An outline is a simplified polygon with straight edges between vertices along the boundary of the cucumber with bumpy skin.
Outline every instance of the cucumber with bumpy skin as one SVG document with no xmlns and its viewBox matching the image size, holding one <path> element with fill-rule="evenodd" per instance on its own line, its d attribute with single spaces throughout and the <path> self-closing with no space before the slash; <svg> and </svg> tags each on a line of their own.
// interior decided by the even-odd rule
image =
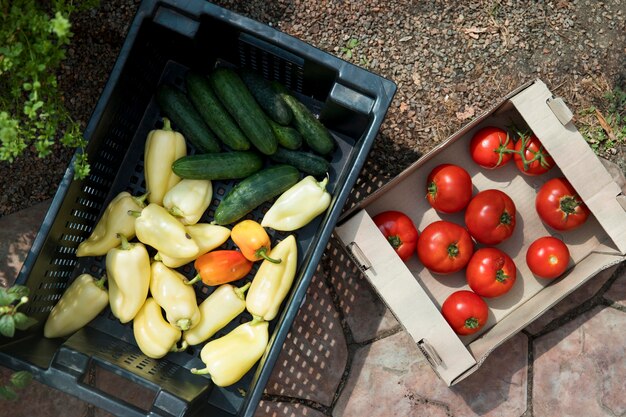
<svg viewBox="0 0 626 417">
<path fill-rule="evenodd" d="M 245 178 L 260 170 L 263 166 L 263 160 L 258 154 L 247 151 L 235 151 L 231 152 L 211 153 L 185 156 L 175 161 L 172 165 L 173 172 L 181 178 L 190 179 L 221 180 L 238 179 Z"/>
<path fill-rule="evenodd" d="M 244 179 L 234 186 L 225 196 L 215 211 L 214 222 L 219 225 L 226 225 L 237 221 L 262 204 L 281 194 L 298 182 L 300 178 L 300 174 L 298 170 L 292 166 L 288 165 L 276 165 L 264 169 Z"/>
<path fill-rule="evenodd" d="M 217 68 L 210 74 L 209 79 L 210 84 L 216 94 L 224 106 L 234 119 L 250 141 L 261 153 L 268 155 L 273 154 L 277 148 L 277 140 L 267 120 L 267 117 L 237 73 L 230 69 L 226 68 Z"/>
<path fill-rule="evenodd" d="M 279 147 L 277 151 L 269 157 L 275 162 L 287 164 L 294 166 L 302 172 L 318 177 L 326 175 L 330 166 L 329 162 L 319 155 L 308 152 L 291 150 Z"/>
<path fill-rule="evenodd" d="M 310 112 L 308 108 L 292 95 L 284 92 L 280 94 L 291 109 L 293 113 L 293 123 L 295 127 L 300 133 L 309 147 L 315 152 L 321 155 L 328 155 L 334 150 L 335 146 L 334 140 L 327 128 Z"/>
<path fill-rule="evenodd" d="M 268 121 L 278 141 L 278 144 L 283 147 L 291 150 L 295 150 L 300 148 L 303 142 L 301 134 L 294 128 L 290 126 L 284 126 L 279 124 L 268 118 Z"/>
<path fill-rule="evenodd" d="M 191 102 L 183 92 L 169 85 L 165 84 L 158 87 L 156 94 L 156 100 L 163 113 L 173 122 L 187 140 L 197 149 L 202 152 L 219 152 L 220 148 L 218 140 L 205 123 Z"/>
<path fill-rule="evenodd" d="M 213 91 L 206 77 L 196 73 L 190 72 L 186 77 L 187 94 L 200 115 L 209 127 L 225 145 L 234 150 L 242 151 L 250 149 L 250 142 L 228 112 L 223 106 Z"/>
<path fill-rule="evenodd" d="M 284 101 L 280 94 L 272 88 L 271 83 L 261 76 L 251 70 L 245 69 L 241 69 L 240 74 L 241 78 L 261 107 L 272 120 L 281 125 L 288 126 L 292 119 L 293 115 L 291 110 Z"/>
</svg>

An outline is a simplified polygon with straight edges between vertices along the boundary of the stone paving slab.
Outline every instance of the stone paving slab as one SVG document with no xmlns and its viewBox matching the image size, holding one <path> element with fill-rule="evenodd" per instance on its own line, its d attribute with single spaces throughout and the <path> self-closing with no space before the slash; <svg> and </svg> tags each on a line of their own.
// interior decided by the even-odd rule
<svg viewBox="0 0 626 417">
<path fill-rule="evenodd" d="M 626 412 L 626 396 L 624 396 L 624 383 L 626 376 L 626 313 L 610 307 L 598 306 L 559 328 L 537 339 L 534 344 L 533 389 L 533 417 L 561 416 L 566 417 L 605 417 L 623 416 Z"/>
<path fill-rule="evenodd" d="M 623 307 L 626 307 L 626 267 L 620 272 L 622 272 L 612 284 L 610 288 L 604 293 L 604 297 L 609 300 Z"/>
<path fill-rule="evenodd" d="M 348 417 L 367 416 L 371 417 L 451 415 L 456 416 L 520 416 L 526 411 L 528 342 L 525 334 L 518 334 L 494 351 L 477 371 L 451 389 L 437 376 L 407 333 L 402 331 L 361 348 L 355 353 L 348 381 L 333 411 L 333 417 Z"/>
</svg>

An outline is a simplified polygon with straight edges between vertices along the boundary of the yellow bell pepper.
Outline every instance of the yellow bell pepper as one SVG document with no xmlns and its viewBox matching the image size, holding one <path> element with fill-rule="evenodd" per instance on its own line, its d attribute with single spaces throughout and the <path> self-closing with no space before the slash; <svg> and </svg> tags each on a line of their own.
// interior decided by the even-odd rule
<svg viewBox="0 0 626 417">
<path fill-rule="evenodd" d="M 271 242 L 269 236 L 265 230 L 260 224 L 253 220 L 248 219 L 237 223 L 233 228 L 231 234 L 231 238 L 241 251 L 245 258 L 253 262 L 264 259 L 274 263 L 280 263 L 281 259 L 273 259 L 268 256 L 271 249 Z"/>
<path fill-rule="evenodd" d="M 96 281 L 92 275 L 86 273 L 77 277 L 67 289 L 53 308 L 48 317 L 44 326 L 44 337 L 51 338 L 63 337 L 71 334 L 83 327 L 97 316 L 108 305 L 108 294 L 104 284 L 106 276 Z"/>
<path fill-rule="evenodd" d="M 297 245 L 294 235 L 289 235 L 272 249 L 270 256 L 276 259 L 280 259 L 283 261 L 278 264 L 265 260 L 261 264 L 254 277 L 246 298 L 246 309 L 254 316 L 258 316 L 264 320 L 269 321 L 275 318 L 284 299 L 287 295 L 292 285 L 295 276 L 297 264 Z"/>
<path fill-rule="evenodd" d="M 328 177 L 319 182 L 312 176 L 307 176 L 283 193 L 278 198 L 263 217 L 261 224 L 264 227 L 269 227 L 281 231 L 293 231 L 305 226 L 329 207 L 331 200 L 331 196 L 326 190 L 326 186 L 328 182 Z"/>
<path fill-rule="evenodd" d="M 136 236 L 141 242 L 173 257 L 181 258 L 193 256 L 198 253 L 198 246 L 188 233 L 183 224 L 181 223 L 164 208 L 154 203 L 151 203 L 139 212 L 133 211 L 130 213 L 137 217 L 135 223 Z"/>
<path fill-rule="evenodd" d="M 121 246 L 109 250 L 106 257 L 106 269 L 109 282 L 109 302 L 112 313 L 123 323 L 130 322 L 135 316 L 143 305 L 148 295 L 150 280 L 150 258 L 146 248 L 142 243 L 130 243 L 123 235 Z"/>
<path fill-rule="evenodd" d="M 210 180 L 189 179 L 183 179 L 166 193 L 163 199 L 163 205 L 169 212 L 180 220 L 185 225 L 192 225 L 198 222 L 211 203 L 213 194 L 212 183 Z"/>
<path fill-rule="evenodd" d="M 144 154 L 144 176 L 146 184 L 146 188 L 149 193 L 148 200 L 151 203 L 161 204 L 166 193 L 181 180 L 173 171 L 171 167 L 173 162 L 187 154 L 185 139 L 181 134 L 172 130 L 168 118 L 163 118 L 163 128 L 153 130 L 149 133 L 145 143 Z"/>
<path fill-rule="evenodd" d="M 202 255 L 220 246 L 227 241 L 231 233 L 230 229 L 225 227 L 206 223 L 199 223 L 184 227 L 188 233 L 196 243 L 199 249 L 197 253 L 191 256 L 182 258 L 176 258 L 164 253 L 158 252 L 153 259 L 163 262 L 168 268 L 177 268 L 193 261 Z"/>
<path fill-rule="evenodd" d="M 224 387 L 234 384 L 244 376 L 264 354 L 269 340 L 268 322 L 256 318 L 251 321 L 240 325 L 226 335 L 208 342 L 201 351 L 201 359 L 207 367 L 203 369 L 190 369 L 193 374 L 210 374 L 212 380 L 217 386 Z"/>
<path fill-rule="evenodd" d="M 239 288 L 229 284 L 224 284 L 215 289 L 199 306 L 201 317 L 200 322 L 193 328 L 183 333 L 183 339 L 190 345 L 197 345 L 207 340 L 245 310 L 245 298 L 244 294 L 251 284 L 248 283 Z"/>
<path fill-rule="evenodd" d="M 157 303 L 165 310 L 167 321 L 174 326 L 181 330 L 189 330 L 198 324 L 201 318 L 201 314 L 197 304 L 196 296 L 193 286 L 185 284 L 186 280 L 184 276 L 178 272 L 167 267 L 161 262 L 152 262 L 151 269 L 150 292 Z"/>
<path fill-rule="evenodd" d="M 181 335 L 181 331 L 177 328 L 173 326 L 164 319 L 161 312 L 161 308 L 153 298 L 149 296 L 133 320 L 133 331 L 136 343 L 140 349 L 146 356 L 156 359 L 161 358 L 169 352 L 181 351 L 187 348 L 184 341 L 181 348 L 177 348 L 177 343 L 180 339 Z"/>
<path fill-rule="evenodd" d="M 127 213 L 130 211 L 135 211 L 142 210 L 144 206 L 144 201 L 147 195 L 136 197 L 125 191 L 119 193 L 108 205 L 103 214 L 90 235 L 87 239 L 79 244 L 75 255 L 79 257 L 90 256 L 100 256 L 104 255 L 112 248 L 119 246 L 121 241 L 118 235 L 125 235 L 129 240 L 135 236 L 135 218 Z"/>
</svg>

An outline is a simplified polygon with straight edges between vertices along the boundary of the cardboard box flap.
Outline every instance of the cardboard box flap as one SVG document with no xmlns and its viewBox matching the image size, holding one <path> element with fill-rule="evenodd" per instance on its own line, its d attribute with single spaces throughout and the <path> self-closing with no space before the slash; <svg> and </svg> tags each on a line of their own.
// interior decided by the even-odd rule
<svg viewBox="0 0 626 417">
<path fill-rule="evenodd" d="M 545 84 L 538 80 L 530 86 L 511 98 L 512 102 L 530 128 L 537 136 L 563 173 L 585 202 L 622 254 L 626 254 L 626 212 L 619 199 L 621 191 L 619 186 L 610 175 L 568 117 L 564 117 L 564 103 L 555 100 Z M 583 163 L 584 169 L 580 168 Z"/>
<path fill-rule="evenodd" d="M 424 289 L 393 250 L 366 211 L 362 209 L 336 228 L 337 234 L 368 279 L 395 316 L 413 338 L 441 378 L 449 384 L 460 374 L 477 363 L 463 343 L 447 323 Z"/>
</svg>

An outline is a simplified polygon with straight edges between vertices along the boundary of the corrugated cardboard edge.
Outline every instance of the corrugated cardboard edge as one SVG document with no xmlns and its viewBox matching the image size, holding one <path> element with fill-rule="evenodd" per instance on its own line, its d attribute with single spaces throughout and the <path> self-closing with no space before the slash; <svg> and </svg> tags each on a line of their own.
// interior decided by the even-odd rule
<svg viewBox="0 0 626 417">
<path fill-rule="evenodd" d="M 552 110 L 548 102 L 554 99 L 553 95 L 542 81 L 536 80 L 532 85 L 510 98 L 511 101 L 530 128 L 553 158 L 561 171 L 572 185 L 617 247 L 622 255 L 626 255 L 626 212 L 618 199 L 621 194 L 620 188 L 571 121 L 563 125 L 557 115 Z M 584 170 L 580 169 L 580 164 L 584 164 Z"/>
</svg>

